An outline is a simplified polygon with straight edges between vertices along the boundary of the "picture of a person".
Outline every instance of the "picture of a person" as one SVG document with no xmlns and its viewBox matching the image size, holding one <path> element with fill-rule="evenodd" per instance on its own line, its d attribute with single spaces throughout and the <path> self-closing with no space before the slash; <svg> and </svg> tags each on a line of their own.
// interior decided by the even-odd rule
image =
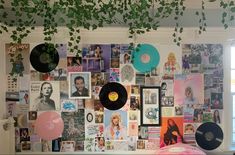
<svg viewBox="0 0 235 155">
<path fill-rule="evenodd" d="M 200 103 L 199 102 L 193 95 L 193 91 L 191 87 L 186 87 L 185 92 L 185 98 L 183 102 L 183 103 L 185 107 L 194 108 L 192 107 L 197 106 L 195 105 Z"/>
<path fill-rule="evenodd" d="M 173 119 L 168 119 L 167 122 L 167 130 L 164 134 L 164 139 L 162 143 L 160 144 L 160 148 L 161 147 L 173 144 L 180 142 L 183 142 L 183 136 L 181 134 L 177 125 Z"/>
<path fill-rule="evenodd" d="M 213 114 L 213 122 L 219 124 L 221 123 L 220 118 L 219 110 L 215 110 Z"/>
<path fill-rule="evenodd" d="M 97 144 L 96 151 L 99 152 L 104 152 L 105 150 L 105 141 L 104 137 L 97 137 Z"/>
<path fill-rule="evenodd" d="M 76 89 L 76 91 L 72 93 L 72 97 L 81 96 L 89 96 L 88 90 L 85 86 L 85 82 L 84 77 L 80 76 L 76 76 L 78 77 L 75 77 L 74 82 Z"/>
<path fill-rule="evenodd" d="M 222 105 L 223 107 L 222 103 L 221 98 L 218 93 L 212 93 L 211 97 L 212 95 L 212 104 L 211 108 L 214 109 L 222 109 Z M 221 93 L 220 95 L 222 96 Z"/>
<path fill-rule="evenodd" d="M 176 62 L 176 58 L 174 53 L 172 52 L 170 52 L 167 58 L 167 62 L 165 62 L 163 70 L 164 72 L 164 74 L 169 75 L 171 75 L 177 73 L 179 69 L 180 68 L 178 63 Z"/>
<path fill-rule="evenodd" d="M 113 112 L 115 113 L 112 113 L 110 120 L 110 124 L 106 127 L 105 132 L 105 138 L 108 140 L 125 140 L 127 138 L 127 134 L 126 125 L 125 127 L 122 123 L 121 115 L 117 112 Z"/>
<path fill-rule="evenodd" d="M 56 110 L 55 104 L 54 100 L 50 98 L 52 94 L 53 90 L 52 84 L 48 82 L 43 82 L 41 85 L 40 94 L 35 100 L 35 105 L 33 106 L 33 110 L 39 111 Z"/>
<path fill-rule="evenodd" d="M 194 126 L 191 124 L 186 124 L 184 129 L 184 133 L 187 134 L 194 134 L 195 132 Z"/>
<path fill-rule="evenodd" d="M 127 53 L 125 53 L 123 57 L 124 59 L 123 63 L 124 61 L 124 64 L 130 63 L 130 55 Z"/>
</svg>

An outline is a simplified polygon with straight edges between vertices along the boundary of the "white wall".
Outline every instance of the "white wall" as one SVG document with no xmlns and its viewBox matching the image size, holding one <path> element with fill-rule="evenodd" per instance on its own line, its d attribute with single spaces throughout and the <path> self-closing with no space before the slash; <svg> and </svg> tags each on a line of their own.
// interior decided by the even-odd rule
<svg viewBox="0 0 235 155">
<path fill-rule="evenodd" d="M 230 93 L 230 74 L 229 76 L 230 68 L 230 63 L 229 46 L 235 37 L 235 29 L 225 30 L 221 28 L 211 28 L 206 31 L 208 32 L 201 34 L 203 35 L 198 35 L 197 30 L 199 29 L 189 28 L 185 29 L 182 35 L 183 43 L 220 43 L 224 45 L 224 93 L 224 116 L 222 121 L 223 123 L 222 125 L 224 133 L 225 138 L 222 146 L 217 150 L 220 151 L 228 150 L 231 139 L 232 119 L 232 105 Z M 98 30 L 92 31 L 82 30 L 81 32 L 82 38 L 81 43 L 98 43 L 102 44 L 117 43 L 128 43 L 132 41 L 132 40 L 128 38 L 128 28 L 103 28 Z M 173 29 L 164 28 L 159 30 L 156 32 L 150 32 L 140 36 L 136 36 L 134 42 L 139 43 L 150 43 L 159 44 L 174 45 L 172 36 L 173 32 Z M 6 88 L 5 69 L 5 43 L 9 43 L 11 41 L 8 34 L 5 33 L 0 39 L 0 54 L 1 52 L 0 61 L 0 79 L 1 83 L 0 96 L 0 118 L 2 118 L 5 111 L 5 92 Z M 24 43 L 29 43 L 34 44 L 43 42 L 43 37 L 42 28 L 37 28 L 28 38 L 24 40 Z M 58 43 L 67 43 L 69 37 L 66 28 L 60 28 L 57 35 L 53 38 L 53 42 Z M 7 146 L 11 144 L 3 144 Z M 152 151 L 148 153 L 153 153 Z"/>
</svg>

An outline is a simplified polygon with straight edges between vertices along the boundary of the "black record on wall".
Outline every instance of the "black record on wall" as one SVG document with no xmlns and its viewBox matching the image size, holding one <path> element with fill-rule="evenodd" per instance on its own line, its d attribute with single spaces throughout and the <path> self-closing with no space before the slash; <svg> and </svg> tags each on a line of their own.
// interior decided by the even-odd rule
<svg viewBox="0 0 235 155">
<path fill-rule="evenodd" d="M 106 108 L 110 110 L 117 110 L 121 108 L 126 104 L 127 98 L 127 92 L 124 86 L 119 83 L 115 82 L 110 82 L 106 84 L 101 88 L 101 90 L 99 94 L 100 101 L 102 105 Z"/>
<path fill-rule="evenodd" d="M 35 46 L 32 50 L 30 54 L 30 62 L 32 66 L 35 70 L 40 72 L 45 73 L 49 72 L 55 69 L 57 66 L 59 62 L 59 55 L 56 49 L 53 44 L 40 44 L 36 46 Z"/>
</svg>

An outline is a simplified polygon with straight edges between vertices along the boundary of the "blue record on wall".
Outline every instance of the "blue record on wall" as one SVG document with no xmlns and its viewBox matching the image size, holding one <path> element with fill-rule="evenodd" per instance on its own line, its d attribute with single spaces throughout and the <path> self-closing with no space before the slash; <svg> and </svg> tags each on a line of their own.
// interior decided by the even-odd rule
<svg viewBox="0 0 235 155">
<path fill-rule="evenodd" d="M 153 46 L 149 44 L 139 44 L 137 48 L 136 47 L 132 53 L 132 62 L 134 67 L 140 72 L 144 73 L 149 72 L 156 68 L 159 63 L 160 59 L 160 56 L 158 50 Z"/>
</svg>

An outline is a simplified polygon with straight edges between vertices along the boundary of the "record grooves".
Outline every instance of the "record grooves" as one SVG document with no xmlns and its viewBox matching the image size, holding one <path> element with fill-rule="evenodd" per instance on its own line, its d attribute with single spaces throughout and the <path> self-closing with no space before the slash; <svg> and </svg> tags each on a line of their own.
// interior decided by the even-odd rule
<svg viewBox="0 0 235 155">
<path fill-rule="evenodd" d="M 206 150 L 211 150 L 215 149 L 220 146 L 223 140 L 223 132 L 221 128 L 215 123 L 209 122 L 201 124 L 198 128 L 195 134 L 196 141 L 198 145 L 202 148 Z"/>
<path fill-rule="evenodd" d="M 110 110 L 117 110 L 123 107 L 125 104 L 127 100 L 127 92 L 124 86 L 119 83 L 114 82 L 110 82 L 106 84 L 101 88 L 101 90 L 99 94 L 100 101 L 102 105 L 106 108 Z"/>
<path fill-rule="evenodd" d="M 53 44 L 40 44 L 33 48 L 33 49 L 30 54 L 30 62 L 33 68 L 38 71 L 44 73 L 49 72 L 55 69 L 57 66 L 59 62 L 59 55 L 56 49 L 55 49 Z"/>
</svg>

